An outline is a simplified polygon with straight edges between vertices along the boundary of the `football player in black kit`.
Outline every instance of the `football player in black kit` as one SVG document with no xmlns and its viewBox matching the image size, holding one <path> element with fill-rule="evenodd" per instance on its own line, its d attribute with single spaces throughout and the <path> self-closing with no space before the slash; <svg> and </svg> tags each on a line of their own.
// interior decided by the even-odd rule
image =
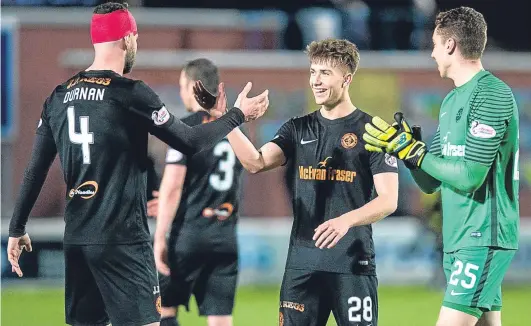
<svg viewBox="0 0 531 326">
<path fill-rule="evenodd" d="M 273 139 L 258 151 L 237 127 L 227 136 L 238 158 L 246 169 L 252 173 L 266 171 L 285 164 L 293 165 L 295 171 L 293 183 L 293 205 L 294 219 L 285 271 L 280 294 L 280 307 L 279 322 L 281 326 L 314 326 L 326 325 L 331 310 L 338 325 L 376 326 L 378 318 L 377 283 L 371 224 L 380 220 L 396 210 L 398 198 L 398 175 L 396 158 L 366 151 L 362 139 L 365 124 L 371 122 L 372 117 L 353 105 L 349 96 L 348 89 L 358 65 L 359 55 L 356 45 L 344 40 L 329 39 L 311 43 L 307 48 L 311 66 L 309 82 L 317 104 L 321 106 L 319 110 L 301 117 L 292 118 L 283 125 Z M 198 100 L 207 97 L 208 93 L 198 82 L 195 89 Z"/>
<path fill-rule="evenodd" d="M 7 253 L 13 272 L 23 276 L 18 261 L 23 249 L 31 252 L 31 242 L 25 226 L 55 156 L 59 156 L 67 189 L 66 195 L 64 244 L 65 262 L 65 305 L 66 323 L 73 325 L 160 325 L 160 302 L 159 287 L 146 216 L 146 177 L 148 132 L 187 155 L 212 147 L 244 121 L 254 119 L 262 115 L 268 104 L 267 91 L 255 98 L 247 99 L 244 92 L 239 108 L 233 108 L 224 116 L 211 123 L 190 127 L 171 115 L 154 91 L 141 81 L 123 77 L 133 68 L 137 45 L 137 30 L 135 20 L 124 4 L 106 3 L 95 8 L 91 23 L 91 35 L 95 50 L 95 59 L 90 67 L 57 86 L 44 103 L 29 164 L 26 169 L 10 224 Z M 221 96 L 218 101 L 227 101 Z"/>
<path fill-rule="evenodd" d="M 231 326 L 238 271 L 238 257 L 236 233 L 236 226 L 239 209 L 240 186 L 243 169 L 227 140 L 223 139 L 212 148 L 192 156 L 188 156 L 175 149 L 168 149 L 164 173 L 159 192 L 157 222 L 154 240 L 155 261 L 160 274 L 160 288 L 162 300 L 162 315 L 161 326 L 174 326 L 179 325 L 176 318 L 178 305 L 182 305 L 188 308 L 190 297 L 194 294 L 199 310 L 199 315 L 207 316 L 208 326 Z M 196 80 L 201 80 L 207 89 L 215 90 L 219 82 L 218 68 L 208 59 L 200 58 L 187 63 L 181 72 L 180 81 L 180 96 L 187 110 L 193 113 L 182 120 L 192 126 L 210 122 L 212 118 L 195 100 L 192 88 Z M 169 242 L 165 239 L 169 232 Z"/>
</svg>

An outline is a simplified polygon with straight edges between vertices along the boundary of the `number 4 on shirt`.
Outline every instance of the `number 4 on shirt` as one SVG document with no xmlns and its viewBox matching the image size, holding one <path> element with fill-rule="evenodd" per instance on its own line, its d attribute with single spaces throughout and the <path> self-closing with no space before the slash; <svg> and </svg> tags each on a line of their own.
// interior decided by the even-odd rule
<svg viewBox="0 0 531 326">
<path fill-rule="evenodd" d="M 89 116 L 80 116 L 79 119 L 80 132 L 77 134 L 76 129 L 75 111 L 74 106 L 69 106 L 67 112 L 68 124 L 69 138 L 72 143 L 81 145 L 83 160 L 83 164 L 91 164 L 90 149 L 89 145 L 94 143 L 94 136 L 92 132 L 89 132 Z"/>
</svg>

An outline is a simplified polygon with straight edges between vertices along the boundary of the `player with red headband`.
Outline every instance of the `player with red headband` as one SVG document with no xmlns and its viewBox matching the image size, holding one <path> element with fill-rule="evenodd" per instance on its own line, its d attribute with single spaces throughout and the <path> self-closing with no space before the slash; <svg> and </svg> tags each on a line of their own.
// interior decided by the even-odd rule
<svg viewBox="0 0 531 326">
<path fill-rule="evenodd" d="M 135 19 L 123 3 L 105 3 L 95 8 L 91 23 L 91 37 L 96 52 L 93 64 L 55 88 L 44 104 L 30 161 L 26 170 L 9 228 L 8 256 L 13 272 L 23 276 L 18 260 L 23 250 L 31 251 L 31 242 L 25 227 L 30 213 L 42 188 L 52 162 L 59 156 L 67 188 L 66 195 L 64 246 L 65 258 L 65 303 L 66 323 L 72 325 L 160 325 L 160 293 L 146 215 L 146 181 L 148 132 L 187 155 L 212 147 L 243 122 L 256 119 L 264 113 L 268 105 L 268 90 L 255 98 L 246 98 L 250 88 L 250 82 L 238 97 L 238 105 L 213 122 L 190 127 L 173 116 L 165 107 L 155 92 L 143 82 L 123 77 L 132 70 L 136 54 L 138 33 Z M 222 84 L 219 85 L 220 94 L 224 94 Z"/>
</svg>

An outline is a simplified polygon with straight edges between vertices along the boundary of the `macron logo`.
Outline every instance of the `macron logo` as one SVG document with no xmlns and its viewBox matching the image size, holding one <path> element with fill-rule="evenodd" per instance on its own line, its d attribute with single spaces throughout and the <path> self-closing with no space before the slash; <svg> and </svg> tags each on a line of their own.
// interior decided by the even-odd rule
<svg viewBox="0 0 531 326">
<path fill-rule="evenodd" d="M 301 145 L 303 145 L 317 141 L 317 139 L 305 141 L 304 139 L 301 139 Z"/>
</svg>

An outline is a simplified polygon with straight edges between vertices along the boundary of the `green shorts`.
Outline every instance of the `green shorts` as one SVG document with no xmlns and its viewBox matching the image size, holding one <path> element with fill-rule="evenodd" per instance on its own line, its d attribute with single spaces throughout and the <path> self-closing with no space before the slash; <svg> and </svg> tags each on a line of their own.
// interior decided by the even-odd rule
<svg viewBox="0 0 531 326">
<path fill-rule="evenodd" d="M 479 318 L 486 311 L 500 311 L 502 306 L 501 285 L 504 277 L 517 250 L 508 250 L 499 248 L 483 247 L 468 247 L 449 253 L 444 253 L 443 265 L 447 281 L 448 281 L 444 299 L 443 306 L 462 311 Z"/>
</svg>

